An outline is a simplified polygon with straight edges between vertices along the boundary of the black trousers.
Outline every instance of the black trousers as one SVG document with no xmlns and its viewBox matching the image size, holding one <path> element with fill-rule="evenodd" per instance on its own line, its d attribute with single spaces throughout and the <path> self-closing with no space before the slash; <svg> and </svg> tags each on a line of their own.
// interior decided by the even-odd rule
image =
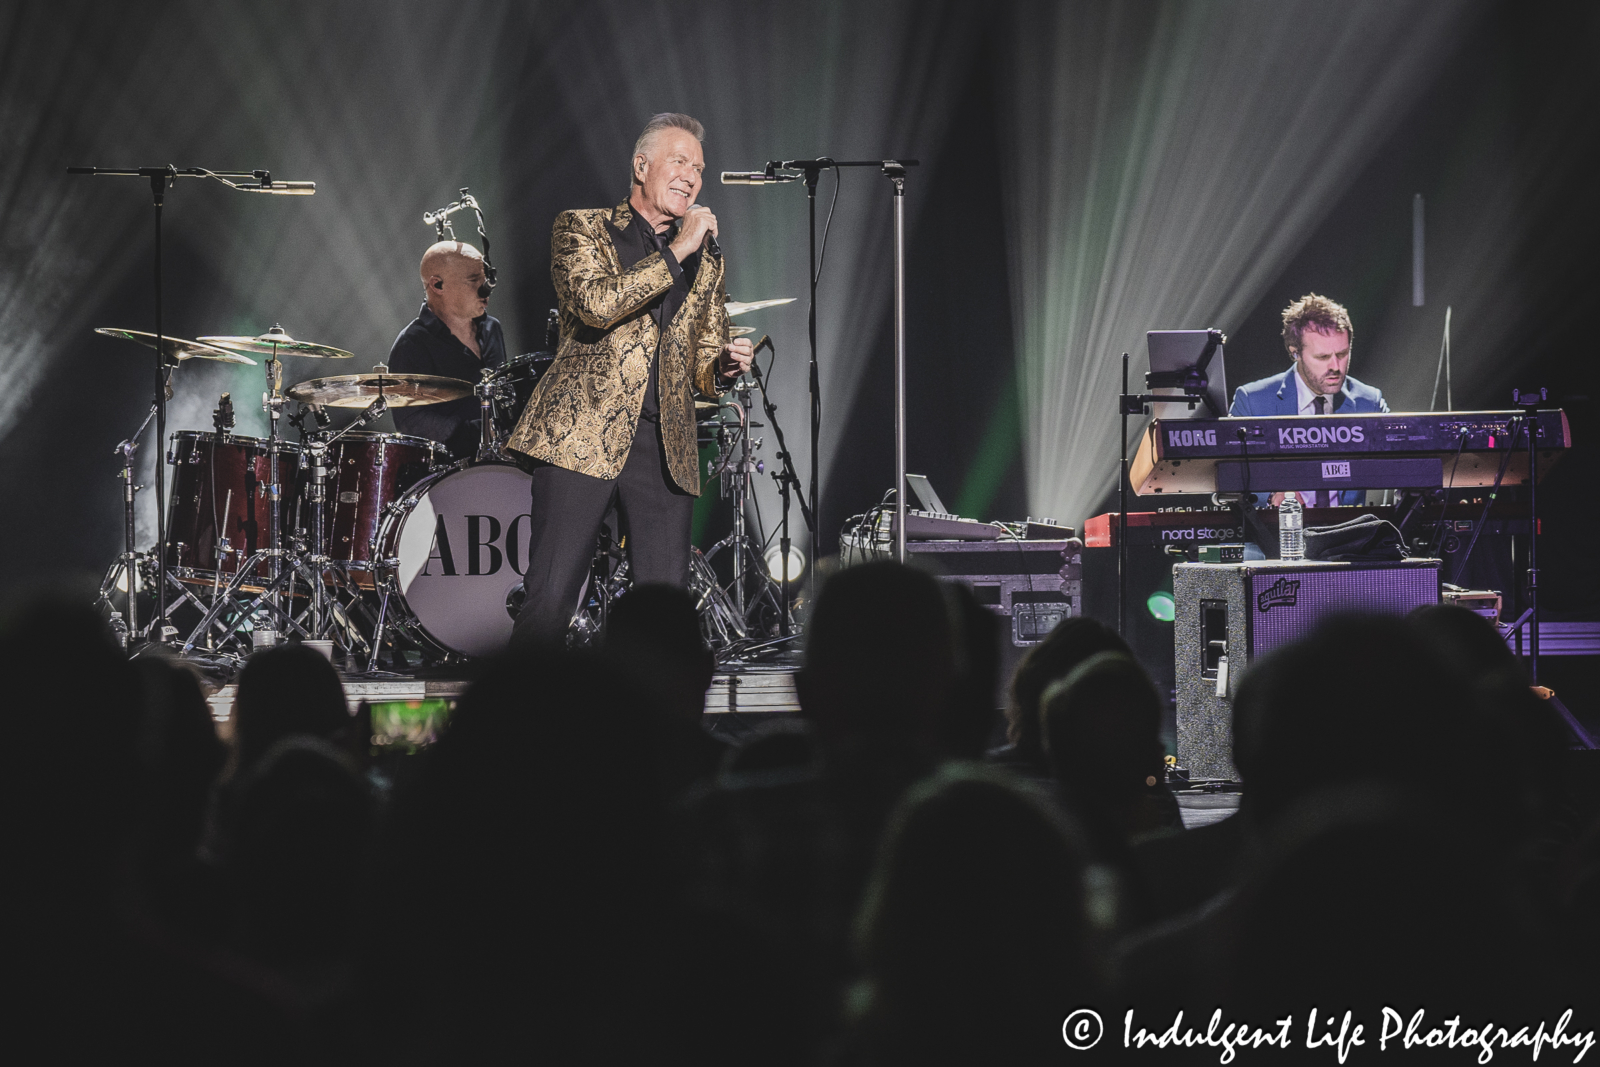
<svg viewBox="0 0 1600 1067">
<path fill-rule="evenodd" d="M 694 496 L 677 487 L 667 467 L 658 423 L 641 418 L 621 474 L 612 481 L 538 462 L 532 474 L 529 562 L 524 578 L 526 598 L 514 625 L 514 640 L 558 640 L 564 635 L 574 613 L 596 549 L 599 528 L 609 508 L 617 507 L 631 575 L 635 583 L 665 583 L 684 588 L 688 583 Z"/>
</svg>

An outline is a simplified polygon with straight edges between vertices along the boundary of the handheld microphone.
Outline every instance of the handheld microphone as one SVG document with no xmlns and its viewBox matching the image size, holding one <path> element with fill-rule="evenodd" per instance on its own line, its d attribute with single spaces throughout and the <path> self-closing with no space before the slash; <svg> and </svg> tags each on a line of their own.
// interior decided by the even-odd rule
<svg viewBox="0 0 1600 1067">
<path fill-rule="evenodd" d="M 708 231 L 704 238 L 704 246 L 711 255 L 720 259 L 722 255 L 721 250 L 714 233 Z M 689 210 L 697 208 L 703 208 L 709 211 L 704 205 L 698 204 Z"/>
<path fill-rule="evenodd" d="M 762 384 L 764 391 L 763 375 L 757 358 L 760 352 L 764 348 L 771 350 L 775 353 L 775 348 L 772 343 L 769 335 L 763 335 L 752 350 L 751 365 L 751 373 L 757 382 Z"/>
</svg>

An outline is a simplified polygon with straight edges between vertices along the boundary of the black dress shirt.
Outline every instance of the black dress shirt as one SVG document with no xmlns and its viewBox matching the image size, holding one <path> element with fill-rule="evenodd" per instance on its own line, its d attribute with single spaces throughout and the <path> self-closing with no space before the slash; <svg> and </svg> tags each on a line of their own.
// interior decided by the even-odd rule
<svg viewBox="0 0 1600 1067">
<path fill-rule="evenodd" d="M 673 278 L 673 286 L 668 292 L 652 301 L 648 309 L 662 336 L 694 283 L 699 260 L 699 252 L 692 253 L 681 265 L 669 247 L 677 232 L 675 226 L 660 234 L 635 211 L 632 222 L 643 238 L 645 250 L 660 252 Z M 641 418 L 659 423 L 658 379 L 659 345 L 652 359 L 647 387 L 641 411 Z"/>
<path fill-rule="evenodd" d="M 473 321 L 481 358 L 452 334 L 447 325 L 424 304 L 417 317 L 396 338 L 387 361 L 391 372 L 439 375 L 477 384 L 485 367 L 498 368 L 506 362 L 506 350 L 500 322 L 487 314 Z M 435 405 L 393 408 L 394 422 L 400 432 L 443 442 L 457 459 L 475 455 L 480 437 L 479 401 L 474 395 Z"/>
</svg>

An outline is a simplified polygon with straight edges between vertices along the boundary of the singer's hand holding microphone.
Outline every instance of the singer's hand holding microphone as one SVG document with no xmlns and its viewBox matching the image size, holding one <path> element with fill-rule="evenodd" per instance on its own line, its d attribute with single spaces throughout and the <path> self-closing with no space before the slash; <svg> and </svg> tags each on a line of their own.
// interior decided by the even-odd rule
<svg viewBox="0 0 1600 1067">
<path fill-rule="evenodd" d="M 755 348 L 748 337 L 739 337 L 724 345 L 720 357 L 721 372 L 724 378 L 732 380 L 750 371 Z"/>
<path fill-rule="evenodd" d="M 675 257 L 682 262 L 700 249 L 703 243 L 711 254 L 720 256 L 720 249 L 716 246 L 717 222 L 715 215 L 703 205 L 694 205 L 683 217 L 677 237 L 669 246 Z"/>
</svg>

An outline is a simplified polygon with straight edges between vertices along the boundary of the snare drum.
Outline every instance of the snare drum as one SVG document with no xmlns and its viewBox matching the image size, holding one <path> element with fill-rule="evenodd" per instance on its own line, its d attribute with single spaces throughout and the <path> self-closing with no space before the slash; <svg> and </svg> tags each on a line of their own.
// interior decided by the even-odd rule
<svg viewBox="0 0 1600 1067">
<path fill-rule="evenodd" d="M 180 580 L 209 586 L 218 576 L 225 582 L 253 553 L 268 546 L 270 517 L 267 487 L 273 480 L 267 439 L 193 431 L 174 431 L 166 461 L 174 467 L 167 523 L 167 565 Z M 294 508 L 294 490 L 300 447 L 280 441 L 277 461 L 283 493 L 280 516 L 283 531 L 290 529 Z M 219 564 L 219 540 L 225 538 L 227 542 Z"/>
<path fill-rule="evenodd" d="M 378 590 L 386 597 L 385 613 L 419 641 L 438 651 L 482 657 L 504 649 L 511 636 L 513 617 L 510 600 L 527 567 L 531 520 L 531 476 L 509 463 L 461 463 L 434 473 L 416 484 L 384 517 L 372 549 Z"/>
<path fill-rule="evenodd" d="M 408 490 L 437 467 L 445 454 L 444 446 L 427 439 L 401 434 L 353 431 L 341 437 L 328 449 L 324 512 L 324 549 L 330 560 L 341 562 L 351 583 L 362 588 L 373 588 L 371 557 L 372 543 L 387 509 Z M 309 503 L 301 503 L 302 519 L 310 525 Z M 301 486 L 309 480 L 309 471 L 301 471 Z"/>
</svg>

